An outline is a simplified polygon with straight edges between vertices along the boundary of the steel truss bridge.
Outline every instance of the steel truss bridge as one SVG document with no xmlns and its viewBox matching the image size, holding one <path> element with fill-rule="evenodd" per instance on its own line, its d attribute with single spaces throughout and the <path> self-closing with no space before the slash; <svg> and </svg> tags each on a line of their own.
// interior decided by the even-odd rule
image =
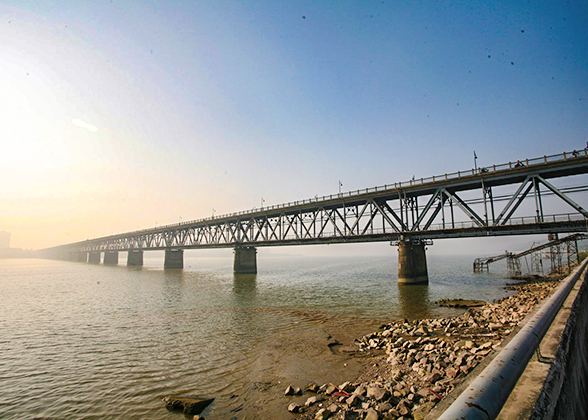
<svg viewBox="0 0 588 420">
<path fill-rule="evenodd" d="M 587 230 L 588 212 L 571 198 L 570 194 L 588 191 L 588 183 L 574 187 L 558 188 L 551 183 L 553 179 L 588 173 L 588 149 L 474 169 L 343 193 L 237 213 L 113 235 L 65 245 L 44 250 L 50 252 L 83 252 L 245 247 L 386 241 L 400 241 L 425 242 L 435 239 L 548 233 L 583 232 Z M 561 209 L 566 208 L 568 212 L 548 212 L 552 208 Z"/>
</svg>

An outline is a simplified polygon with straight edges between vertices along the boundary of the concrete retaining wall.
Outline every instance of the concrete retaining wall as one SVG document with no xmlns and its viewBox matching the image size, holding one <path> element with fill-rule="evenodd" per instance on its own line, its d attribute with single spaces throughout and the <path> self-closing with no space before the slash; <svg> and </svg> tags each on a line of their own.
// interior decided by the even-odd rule
<svg viewBox="0 0 588 420">
<path fill-rule="evenodd" d="M 530 418 L 534 420 L 553 419 L 588 419 L 588 283 L 585 279 L 587 275 L 584 271 L 584 281 L 577 297 L 574 302 L 553 363 L 551 367 L 544 385 L 533 412 Z"/>
</svg>

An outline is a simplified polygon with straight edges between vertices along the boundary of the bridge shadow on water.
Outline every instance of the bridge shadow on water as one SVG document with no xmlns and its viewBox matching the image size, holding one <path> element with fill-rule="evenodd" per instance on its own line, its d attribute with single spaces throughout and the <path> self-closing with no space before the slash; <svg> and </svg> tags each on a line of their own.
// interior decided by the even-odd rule
<svg viewBox="0 0 588 420">
<path fill-rule="evenodd" d="M 239 307 L 247 307 L 252 305 L 256 301 L 257 291 L 257 274 L 234 274 L 233 281 L 233 293 L 236 305 Z"/>
<path fill-rule="evenodd" d="M 398 298 L 400 306 L 400 315 L 410 321 L 417 319 L 433 318 L 433 315 L 430 310 L 431 305 L 429 293 L 429 285 L 414 285 L 398 284 Z"/>
</svg>

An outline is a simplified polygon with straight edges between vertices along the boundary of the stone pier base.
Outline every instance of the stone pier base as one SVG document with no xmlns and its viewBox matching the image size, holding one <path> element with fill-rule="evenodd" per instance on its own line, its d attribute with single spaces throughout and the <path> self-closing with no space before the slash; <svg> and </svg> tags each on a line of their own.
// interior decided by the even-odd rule
<svg viewBox="0 0 588 420">
<path fill-rule="evenodd" d="M 237 247 L 234 251 L 234 273 L 239 274 L 257 274 L 256 253 L 256 247 Z"/>
<path fill-rule="evenodd" d="M 169 249 L 165 251 L 164 268 L 169 269 L 173 268 L 174 269 L 183 269 L 183 255 L 184 251 L 181 249 Z"/>
<path fill-rule="evenodd" d="M 106 265 L 117 265 L 118 263 L 118 252 L 116 251 L 107 251 L 104 253 L 104 257 L 103 264 Z"/>
<path fill-rule="evenodd" d="M 88 263 L 97 264 L 99 264 L 101 261 L 101 253 L 99 252 L 90 252 L 88 255 Z"/>
<path fill-rule="evenodd" d="M 409 240 L 407 240 L 398 242 L 398 250 L 399 254 L 398 259 L 398 284 L 428 284 L 428 275 L 425 248 L 425 244 L 421 242 L 417 243 L 416 244 Z"/>
<path fill-rule="evenodd" d="M 128 251 L 127 266 L 143 266 L 143 251 L 139 250 L 131 250 L 133 251 Z"/>
</svg>

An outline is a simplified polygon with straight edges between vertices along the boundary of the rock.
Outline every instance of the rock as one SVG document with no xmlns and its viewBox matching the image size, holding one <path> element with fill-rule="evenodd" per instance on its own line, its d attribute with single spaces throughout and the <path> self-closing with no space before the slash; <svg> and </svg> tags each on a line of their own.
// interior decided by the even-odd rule
<svg viewBox="0 0 588 420">
<path fill-rule="evenodd" d="M 425 326 L 422 326 L 415 330 L 415 335 L 428 335 L 429 333 L 429 332 Z"/>
<path fill-rule="evenodd" d="M 345 400 L 346 404 L 350 407 L 354 407 L 359 405 L 363 400 L 363 397 L 359 395 L 353 394 L 353 395 Z"/>
<path fill-rule="evenodd" d="M 327 395 L 331 395 L 335 392 L 337 391 L 337 387 L 335 385 L 331 384 L 329 384 L 325 390 L 325 394 Z"/>
<path fill-rule="evenodd" d="M 413 410 L 412 413 L 414 420 L 424 420 L 428 413 L 434 408 L 436 404 L 433 402 L 426 402 Z"/>
<path fill-rule="evenodd" d="M 342 419 L 345 420 L 357 420 L 361 419 L 361 414 L 358 412 L 353 410 L 351 411 L 347 411 L 343 412 L 343 416 Z"/>
<path fill-rule="evenodd" d="M 191 420 L 204 420 L 206 419 L 202 416 L 198 415 L 194 415 L 193 419 Z"/>
<path fill-rule="evenodd" d="M 355 390 L 354 389 L 353 385 L 349 382 L 345 382 L 339 386 L 339 389 L 344 392 L 351 393 Z"/>
<path fill-rule="evenodd" d="M 306 391 L 314 393 L 318 393 L 319 391 L 319 386 L 315 382 L 311 382 L 304 388 L 305 390 Z"/>
<path fill-rule="evenodd" d="M 338 406 L 335 404 L 331 404 L 327 409 L 333 414 L 337 413 L 339 410 L 339 406 Z"/>
<path fill-rule="evenodd" d="M 379 404 L 378 404 L 376 408 L 379 412 L 387 412 L 393 409 L 393 407 L 391 403 L 389 402 L 384 402 Z"/>
<path fill-rule="evenodd" d="M 306 405 L 308 407 L 313 405 L 324 400 L 324 398 L 319 396 L 312 396 L 314 397 L 309 397 L 305 403 L 305 407 Z"/>
<path fill-rule="evenodd" d="M 320 420 L 324 420 L 329 418 L 332 413 L 326 409 L 324 408 L 320 408 L 316 414 L 315 419 Z"/>
<path fill-rule="evenodd" d="M 364 420 L 377 420 L 379 419 L 379 415 L 377 411 L 371 408 L 369 408 L 368 410 L 367 408 L 366 414 L 364 418 Z"/>
<path fill-rule="evenodd" d="M 353 392 L 353 395 L 365 396 L 367 392 L 366 386 L 364 384 L 360 384 Z"/>
<path fill-rule="evenodd" d="M 292 386 L 288 386 L 285 391 L 284 394 L 287 396 L 291 395 L 295 395 L 295 391 L 293 387 Z"/>
<path fill-rule="evenodd" d="M 403 400 L 397 405 L 396 409 L 399 413 L 401 416 L 405 416 L 409 414 L 410 413 L 410 409 L 409 408 L 404 400 Z"/>
<path fill-rule="evenodd" d="M 297 413 L 301 412 L 301 407 L 299 404 L 295 403 L 291 403 L 288 407 L 288 411 L 293 413 Z"/>
<path fill-rule="evenodd" d="M 371 385 L 367 387 L 367 395 L 366 393 L 367 398 L 372 398 L 376 400 L 377 401 L 381 401 L 389 397 L 390 395 L 389 391 L 386 389 L 378 385 Z"/>
<path fill-rule="evenodd" d="M 442 377 L 442 375 L 438 372 L 434 372 L 425 379 L 427 382 L 434 383 L 441 379 Z"/>
<path fill-rule="evenodd" d="M 200 414 L 208 405 L 214 401 L 214 398 L 207 399 L 196 396 L 170 396 L 163 397 L 163 401 L 165 404 L 167 409 L 173 411 L 180 411 L 186 414 Z"/>
</svg>

